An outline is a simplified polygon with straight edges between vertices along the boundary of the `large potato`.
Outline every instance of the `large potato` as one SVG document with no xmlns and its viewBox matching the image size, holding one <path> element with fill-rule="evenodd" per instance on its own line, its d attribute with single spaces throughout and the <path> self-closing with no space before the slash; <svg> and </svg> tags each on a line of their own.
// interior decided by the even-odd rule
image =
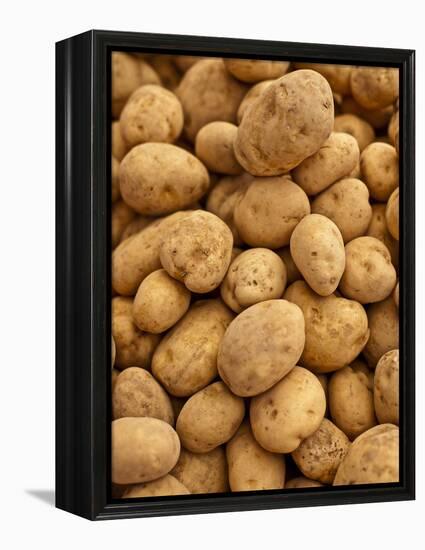
<svg viewBox="0 0 425 550">
<path fill-rule="evenodd" d="M 244 115 L 240 124 L 237 137 L 234 145 L 236 157 L 245 170 L 256 176 L 275 176 L 288 172 L 317 151 L 332 131 L 334 112 L 332 92 L 328 83 L 319 73 L 309 70 L 300 70 L 288 74 L 278 79 L 265 89 Z"/>
<path fill-rule="evenodd" d="M 195 151 L 197 156 L 205 165 L 210 170 L 217 173 L 232 175 L 238 175 L 242 173 L 243 169 L 237 161 L 234 154 L 233 145 L 237 132 L 237 126 L 228 122 L 220 121 L 215 121 L 203 126 L 196 136 L 195 145 Z"/>
<path fill-rule="evenodd" d="M 386 205 L 381 203 L 376 203 L 372 205 L 372 217 L 368 228 L 366 234 L 368 236 L 374 237 L 381 241 L 385 245 L 389 251 L 391 256 L 392 262 L 396 269 L 398 268 L 399 260 L 399 243 L 392 236 L 388 230 L 385 214 L 386 212 Z"/>
<path fill-rule="evenodd" d="M 388 230 L 393 238 L 399 241 L 399 188 L 397 187 L 390 196 L 386 208 L 385 217 Z"/>
<path fill-rule="evenodd" d="M 215 382 L 190 397 L 183 407 L 177 420 L 176 429 L 182 444 L 187 450 L 197 453 L 206 453 L 225 443 L 231 439 L 239 427 L 243 419 L 245 411 L 244 400 L 232 394 L 223 382 Z"/>
<path fill-rule="evenodd" d="M 295 63 L 295 68 L 300 69 L 310 69 L 318 72 L 326 79 L 334 92 L 338 94 L 345 95 L 350 93 L 350 77 L 352 69 L 352 66 L 347 65 L 331 64 L 309 63 Z"/>
<path fill-rule="evenodd" d="M 190 396 L 212 382 L 217 375 L 217 356 L 219 345 L 227 328 L 233 317 L 232 313 L 218 300 L 205 300 L 194 303 L 187 313 L 160 342 L 152 361 L 152 372 L 170 394 L 180 397 Z"/>
<path fill-rule="evenodd" d="M 226 457 L 223 447 L 217 447 L 209 452 L 200 454 L 191 452 L 182 448 L 179 459 L 171 474 L 177 479 L 193 494 L 221 493 L 229 491 L 228 477 L 228 473 Z"/>
<path fill-rule="evenodd" d="M 265 80 L 278 78 L 284 75 L 289 68 L 290 62 L 284 61 L 257 60 L 251 59 L 240 59 L 226 58 L 224 62 L 226 69 L 235 77 L 239 80 L 249 83 L 256 83 Z"/>
<path fill-rule="evenodd" d="M 366 109 L 372 110 L 384 108 L 394 103 L 398 97 L 399 93 L 399 73 L 398 69 L 381 67 L 357 67 L 352 69 L 350 83 L 352 95 L 357 102 Z"/>
<path fill-rule="evenodd" d="M 353 114 L 342 114 L 335 117 L 333 131 L 336 132 L 340 132 L 352 135 L 357 141 L 361 153 L 368 145 L 374 141 L 375 137 L 375 132 L 372 126 L 365 120 Z"/>
<path fill-rule="evenodd" d="M 399 168 L 397 152 L 393 146 L 386 143 L 379 142 L 375 142 L 366 147 L 362 153 L 360 158 L 362 177 L 368 187 L 371 197 L 378 201 L 387 201 L 392 193 L 399 185 Z"/>
<path fill-rule="evenodd" d="M 389 423 L 399 425 L 399 350 L 395 349 L 384 354 L 380 359 L 376 367 L 374 379 L 374 400 L 376 415 L 380 424 Z"/>
<path fill-rule="evenodd" d="M 399 320 L 398 309 L 391 296 L 384 301 L 372 304 L 368 309 L 367 313 L 370 332 L 370 337 L 365 347 L 363 352 L 370 367 L 374 368 L 381 357 L 388 351 L 399 348 Z"/>
<path fill-rule="evenodd" d="M 265 80 L 256 84 L 250 88 L 244 97 L 239 107 L 237 114 L 237 122 L 239 125 L 244 115 L 247 110 L 251 105 L 274 80 Z"/>
<path fill-rule="evenodd" d="M 301 367 L 296 366 L 280 381 L 267 391 L 253 398 L 250 405 L 250 419 L 254 437 L 263 448 L 273 453 L 289 453 L 295 450 L 303 440 L 313 434 L 319 427 L 324 417 L 326 406 L 326 400 L 324 391 L 317 377 L 309 371 Z"/>
<path fill-rule="evenodd" d="M 163 477 L 146 483 L 133 485 L 127 488 L 122 495 L 121 498 L 138 498 L 160 496 L 181 495 L 190 494 L 190 491 L 179 481 L 172 475 L 167 474 Z"/>
<path fill-rule="evenodd" d="M 305 338 L 304 331 L 304 320 L 302 312 L 299 307 L 284 300 L 269 300 L 251 306 L 235 318 L 227 329 L 220 346 L 217 360 L 218 370 L 221 378 L 237 396 L 251 396 L 256 395 L 268 389 L 285 376 L 296 364 L 303 350 Z"/>
</svg>

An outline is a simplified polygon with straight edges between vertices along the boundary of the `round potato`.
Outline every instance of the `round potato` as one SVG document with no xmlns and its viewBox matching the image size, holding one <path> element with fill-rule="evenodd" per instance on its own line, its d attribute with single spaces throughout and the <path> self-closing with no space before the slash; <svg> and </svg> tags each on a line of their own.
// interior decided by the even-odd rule
<svg viewBox="0 0 425 550">
<path fill-rule="evenodd" d="M 303 476 L 299 476 L 288 481 L 285 485 L 285 489 L 289 489 L 308 488 L 323 487 L 324 485 L 322 483 L 315 481 L 309 479 Z"/>
<path fill-rule="evenodd" d="M 273 80 L 265 80 L 258 83 L 251 87 L 244 97 L 239 107 L 237 114 L 237 123 L 240 124 L 242 119 L 244 115 L 247 110 L 269 85 L 275 81 Z"/>
<path fill-rule="evenodd" d="M 380 424 L 389 423 L 399 425 L 399 350 L 395 349 L 384 354 L 380 359 L 376 367 L 374 379 L 374 402 L 376 415 Z"/>
<path fill-rule="evenodd" d="M 220 300 L 202 300 L 194 303 L 186 314 L 161 341 L 152 360 L 152 372 L 171 395 L 182 397 L 189 396 L 200 390 L 212 382 L 217 375 L 217 357 L 219 345 L 229 324 L 233 318 L 233 315 Z"/>
<path fill-rule="evenodd" d="M 290 62 L 282 61 L 257 60 L 249 59 L 239 59 L 225 58 L 224 62 L 226 69 L 237 79 L 247 83 L 256 83 L 265 80 L 278 78 L 284 75 L 289 68 Z"/>
<path fill-rule="evenodd" d="M 386 222 L 388 230 L 393 238 L 399 241 L 399 188 L 397 187 L 392 193 L 389 198 L 386 208 L 385 214 Z"/>
<path fill-rule="evenodd" d="M 129 143 L 128 145 L 122 136 L 121 131 L 120 125 L 119 121 L 114 121 L 111 128 L 112 156 L 118 160 L 119 162 L 123 159 L 130 149 Z"/>
<path fill-rule="evenodd" d="M 231 439 L 239 427 L 243 419 L 245 411 L 244 400 L 232 394 L 223 382 L 215 382 L 190 397 L 183 407 L 177 420 L 176 429 L 182 444 L 187 450 L 197 453 L 206 453 L 225 443 Z"/>
<path fill-rule="evenodd" d="M 223 447 L 217 447 L 209 452 L 200 454 L 191 452 L 182 448 L 179 459 L 171 474 L 183 484 L 193 494 L 221 493 L 229 490 L 227 465 L 225 452 Z"/>
<path fill-rule="evenodd" d="M 386 246 L 390 253 L 393 265 L 397 270 L 399 262 L 399 246 L 398 241 L 395 240 L 389 232 L 387 226 L 385 217 L 386 205 L 381 203 L 376 203 L 372 205 L 372 216 L 366 235 L 377 238 L 379 240 Z"/>
<path fill-rule="evenodd" d="M 172 470 L 177 462 L 180 451 L 180 442 L 176 432 L 167 422 L 154 418 L 128 418 L 115 419 L 112 423 L 112 482 L 118 484 L 132 484 L 150 481 L 160 478 Z"/>
<path fill-rule="evenodd" d="M 120 198 L 119 175 L 119 162 L 112 154 L 111 161 L 111 202 L 114 203 Z"/>
<path fill-rule="evenodd" d="M 291 371 L 296 364 L 303 350 L 305 338 L 303 314 L 299 307 L 284 300 L 270 300 L 253 305 L 236 317 L 228 327 L 220 345 L 217 361 L 218 371 L 222 379 L 236 395 L 245 396 L 254 396 L 270 388 Z"/>
<path fill-rule="evenodd" d="M 295 228 L 290 239 L 290 249 L 293 260 L 309 285 L 319 296 L 330 296 L 337 288 L 345 269 L 345 260 L 344 243 L 341 233 L 336 224 L 326 217 L 320 214 L 310 214 L 302 219 Z"/>
<path fill-rule="evenodd" d="M 375 132 L 373 128 L 369 123 L 357 116 L 352 114 L 342 114 L 335 117 L 333 132 L 340 132 L 352 135 L 357 141 L 361 153 L 368 145 L 374 141 L 375 137 Z"/>
<path fill-rule="evenodd" d="M 121 237 L 127 225 L 135 218 L 136 214 L 134 210 L 127 205 L 124 201 L 120 200 L 114 203 L 112 207 L 111 218 L 111 240 L 112 248 L 114 248 L 120 243 Z"/>
<path fill-rule="evenodd" d="M 190 491 L 179 481 L 172 475 L 168 474 L 156 480 L 141 484 L 137 484 L 127 488 L 121 497 L 122 498 L 138 498 L 158 496 L 183 495 L 190 494 Z"/>
<path fill-rule="evenodd" d="M 324 391 L 317 377 L 309 371 L 297 365 L 280 381 L 267 391 L 253 398 L 250 405 L 250 417 L 253 434 L 258 443 L 266 450 L 276 453 L 290 453 L 296 449 L 304 439 L 313 434 L 319 427 L 324 417 L 326 406 L 326 400 Z"/>
<path fill-rule="evenodd" d="M 347 66 L 335 64 L 305 63 L 295 63 L 295 69 L 310 69 L 319 73 L 326 79 L 334 92 L 341 95 L 345 95 L 350 93 L 350 77 L 352 69 L 352 66 Z"/>
<path fill-rule="evenodd" d="M 208 169 L 216 173 L 232 175 L 238 175 L 242 173 L 243 169 L 237 161 L 234 154 L 233 145 L 237 132 L 237 126 L 228 122 L 216 121 L 208 124 L 201 128 L 196 136 L 195 145 L 196 156 L 203 162 Z"/>
<path fill-rule="evenodd" d="M 278 79 L 262 92 L 242 118 L 234 145 L 236 157 L 245 170 L 256 176 L 275 176 L 285 173 L 294 168 L 306 158 L 315 153 L 329 136 L 332 130 L 334 111 L 332 92 L 328 83 L 319 73 L 309 70 L 300 70 L 288 74 Z"/>
<path fill-rule="evenodd" d="M 399 348 L 399 322 L 398 309 L 391 296 L 385 300 L 371 305 L 368 309 L 367 313 L 370 332 L 370 337 L 365 347 L 363 352 L 370 367 L 374 368 L 381 357 L 388 351 Z"/>
<path fill-rule="evenodd" d="M 352 95 L 357 103 L 366 109 L 372 110 L 384 108 L 394 103 L 398 97 L 399 93 L 399 78 L 398 69 L 379 67 L 357 67 L 352 69 L 350 83 Z"/>
<path fill-rule="evenodd" d="M 362 152 L 360 161 L 362 176 L 364 181 L 368 187 L 371 197 L 378 201 L 387 201 L 392 193 L 399 185 L 399 171 L 398 156 L 394 147 L 386 143 L 376 142 L 371 144 Z"/>
<path fill-rule="evenodd" d="M 341 106 L 341 112 L 344 114 L 353 114 L 366 121 L 376 129 L 381 129 L 386 127 L 390 121 L 394 110 L 392 105 L 384 108 L 373 110 L 366 109 L 357 103 L 350 95 L 342 99 Z"/>
</svg>

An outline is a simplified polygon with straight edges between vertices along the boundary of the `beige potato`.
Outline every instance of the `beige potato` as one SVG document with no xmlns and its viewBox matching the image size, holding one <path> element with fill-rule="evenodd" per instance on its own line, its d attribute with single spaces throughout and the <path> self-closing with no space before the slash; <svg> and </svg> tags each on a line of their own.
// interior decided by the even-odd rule
<svg viewBox="0 0 425 550">
<path fill-rule="evenodd" d="M 212 382 L 217 375 L 217 357 L 219 345 L 227 327 L 233 319 L 233 313 L 219 300 L 203 300 L 194 303 L 186 314 L 161 341 L 153 357 L 152 364 L 152 372 L 155 376 L 171 395 L 183 397 L 192 395 Z"/>
<path fill-rule="evenodd" d="M 244 400 L 232 394 L 223 382 L 215 382 L 190 397 L 183 407 L 177 420 L 176 429 L 182 444 L 187 450 L 197 453 L 206 453 L 225 443 L 231 439 L 239 427 L 243 419 L 245 411 Z"/>
<path fill-rule="evenodd" d="M 290 62 L 282 61 L 259 60 L 249 59 L 241 59 L 225 58 L 224 62 L 226 69 L 237 79 L 247 83 L 255 83 L 269 79 L 275 79 L 283 76 L 289 68 Z"/>
<path fill-rule="evenodd" d="M 129 367 L 134 367 L 149 368 L 154 350 L 158 344 L 159 338 L 157 335 L 141 332 L 134 323 L 132 314 L 133 306 L 133 301 L 131 298 L 118 296 L 112 299 L 112 332 L 116 346 L 116 353 L 115 366 L 120 369 L 125 369 Z"/>
<path fill-rule="evenodd" d="M 337 426 L 324 417 L 318 429 L 311 435 L 302 441 L 300 445 L 296 450 L 292 452 L 292 457 L 300 470 L 306 477 L 327 484 L 332 484 L 339 465 L 344 458 L 349 448 L 350 442 L 347 436 Z"/>
<path fill-rule="evenodd" d="M 249 423 L 245 422 L 231 440 L 227 444 L 226 449 L 226 453 L 229 471 L 229 481 L 231 492 L 242 491 L 250 491 L 280 489 L 284 488 L 285 478 L 285 460 L 283 455 L 272 453 L 262 448 L 258 443 L 253 436 Z"/>
<path fill-rule="evenodd" d="M 240 124 L 242 119 L 244 115 L 247 110 L 269 85 L 274 82 L 274 78 L 273 80 L 265 80 L 256 84 L 250 88 L 244 97 L 238 109 L 237 116 L 237 121 L 238 125 Z"/>
<path fill-rule="evenodd" d="M 303 476 L 299 476 L 288 481 L 285 485 L 285 489 L 311 488 L 317 487 L 321 487 L 325 486 L 322 483 L 315 481 L 309 479 Z"/>
<path fill-rule="evenodd" d="M 358 179 L 350 177 L 351 178 L 345 178 L 335 183 L 316 197 L 311 204 L 312 213 L 324 215 L 336 224 L 341 233 L 344 243 L 346 243 L 357 237 L 364 235 L 368 228 L 372 218 L 372 208 L 369 202 L 369 192 L 367 187 L 363 182 Z"/>
<path fill-rule="evenodd" d="M 284 300 L 270 300 L 255 304 L 244 311 L 236 317 L 228 327 L 220 345 L 217 361 L 218 371 L 222 379 L 229 387 L 233 393 L 244 397 L 257 395 L 270 388 L 290 372 L 295 366 L 303 351 L 305 338 L 304 331 L 304 319 L 300 308 Z"/>
<path fill-rule="evenodd" d="M 307 195 L 299 186 L 286 177 L 274 177 L 272 178 L 254 178 L 245 189 L 243 193 L 239 196 L 234 209 L 233 218 L 239 235 L 244 242 L 253 247 L 278 248 L 288 245 L 293 231 L 299 222 L 310 213 L 310 206 Z"/>
<path fill-rule="evenodd" d="M 169 213 L 186 208 L 203 196 L 209 187 L 209 175 L 204 165 L 195 157 L 180 147 L 166 143 L 145 143 L 136 146 L 126 155 L 120 165 L 120 192 L 125 202 L 140 214 L 156 216 Z"/>
<path fill-rule="evenodd" d="M 375 370 L 374 383 L 374 402 L 376 415 L 380 424 L 389 423 L 399 425 L 399 349 L 394 349 L 384 354 L 379 360 Z"/>
<path fill-rule="evenodd" d="M 120 243 L 126 239 L 137 233 L 143 229 L 144 229 L 154 221 L 155 221 L 155 218 L 151 218 L 146 216 L 137 215 L 130 223 L 128 223 L 121 235 Z"/>
<path fill-rule="evenodd" d="M 332 92 L 328 83 L 319 73 L 309 70 L 302 70 L 292 72 L 278 79 L 263 91 L 245 114 L 238 129 L 238 134 L 234 145 L 236 157 L 245 170 L 256 176 L 275 176 L 280 175 L 294 168 L 306 158 L 315 153 L 329 136 L 332 130 L 334 112 Z"/>
<path fill-rule="evenodd" d="M 362 152 L 360 161 L 363 180 L 368 187 L 371 197 L 382 202 L 388 200 L 391 194 L 399 185 L 399 168 L 397 152 L 394 147 L 386 143 L 376 142 L 371 144 Z"/>
<path fill-rule="evenodd" d="M 399 348 L 399 322 L 398 309 L 391 296 L 385 300 L 371 305 L 368 309 L 367 313 L 370 332 L 370 337 L 365 347 L 363 352 L 370 367 L 374 368 L 381 357 L 388 351 Z"/>
<path fill-rule="evenodd" d="M 114 203 L 112 207 L 111 218 L 111 240 L 112 248 L 114 248 L 120 243 L 121 237 L 127 225 L 134 219 L 136 215 L 135 211 L 131 208 L 122 200 L 118 200 L 118 201 Z"/>
<path fill-rule="evenodd" d="M 352 135 L 357 140 L 360 152 L 362 152 L 368 145 L 374 141 L 375 137 L 375 132 L 371 124 L 365 120 L 353 114 L 342 114 L 335 117 L 333 131 L 346 133 Z"/>
<path fill-rule="evenodd" d="M 183 110 L 179 100 L 172 92 L 158 85 L 144 85 L 134 91 L 128 100 L 120 116 L 120 127 L 123 138 L 130 146 L 148 142 L 157 142 L 174 143 L 183 129 Z"/>
<path fill-rule="evenodd" d="M 352 69 L 350 83 L 352 95 L 357 103 L 366 109 L 372 110 L 384 108 L 394 103 L 398 97 L 399 93 L 399 78 L 398 69 L 381 67 L 357 67 Z"/>
<path fill-rule="evenodd" d="M 220 288 L 221 296 L 223 300 L 234 312 L 238 313 L 250 306 L 263 301 L 280 298 L 286 286 L 286 267 L 278 255 L 269 249 L 261 248 L 253 248 L 243 252 L 232 262 Z"/>
<path fill-rule="evenodd" d="M 366 484 L 399 482 L 399 431 L 398 427 L 391 424 L 382 424 L 372 428 L 358 437 L 353 443 L 344 459 L 340 465 L 334 480 L 334 486 L 341 485 Z"/>
<path fill-rule="evenodd" d="M 364 236 L 352 240 L 345 246 L 346 264 L 345 270 L 340 282 L 339 289 L 344 296 L 357 301 L 363 304 L 375 302 L 379 302 L 387 298 L 393 291 L 396 283 L 397 275 L 391 260 L 390 252 L 382 242 L 374 237 Z"/>
<path fill-rule="evenodd" d="M 216 173 L 232 175 L 239 175 L 244 171 L 236 159 L 233 148 L 233 143 L 237 134 L 237 126 L 229 122 L 219 121 L 215 121 L 207 124 L 200 129 L 196 136 L 195 143 L 196 156 L 201 160 L 208 169 Z"/>
<path fill-rule="evenodd" d="M 284 247 L 275 251 L 285 264 L 286 271 L 287 277 L 287 285 L 291 284 L 297 280 L 302 279 L 302 276 L 297 267 L 291 255 L 289 246 Z"/>
<path fill-rule="evenodd" d="M 183 284 L 170 277 L 163 268 L 154 272 L 147 276 L 142 282 L 135 296 L 133 306 L 133 318 L 135 323 L 140 330 L 156 334 L 164 332 L 177 323 L 189 308 L 191 295 Z"/>
<path fill-rule="evenodd" d="M 130 146 L 124 140 L 121 133 L 120 125 L 119 121 L 113 121 L 111 128 L 112 156 L 118 160 L 119 162 L 123 159 L 130 149 Z"/>
<path fill-rule="evenodd" d="M 118 201 L 120 197 L 119 176 L 119 162 L 113 155 L 111 158 L 111 200 L 113 204 Z"/>
<path fill-rule="evenodd" d="M 389 198 L 386 208 L 385 215 L 386 222 L 388 230 L 393 238 L 399 241 L 399 188 L 397 187 L 392 193 Z"/>
<path fill-rule="evenodd" d="M 172 475 L 167 474 L 163 477 L 146 483 L 133 485 L 127 488 L 121 497 L 122 498 L 139 498 L 159 496 L 182 495 L 190 494 L 190 491 L 179 481 Z"/>
<path fill-rule="evenodd" d="M 171 474 L 183 484 L 189 490 L 191 494 L 202 494 L 227 492 L 229 488 L 226 455 L 223 447 L 217 447 L 209 452 L 200 454 L 191 452 L 182 448 L 179 459 Z"/>
<path fill-rule="evenodd" d="M 374 110 L 366 109 L 359 104 L 351 96 L 347 96 L 342 99 L 341 106 L 341 112 L 344 114 L 353 114 L 366 121 L 376 129 L 381 129 L 386 127 L 390 121 L 390 120 L 394 111 L 393 105 L 387 107 Z"/>
<path fill-rule="evenodd" d="M 270 389 L 262 394 L 252 398 L 250 406 L 250 418 L 253 434 L 258 443 L 266 450 L 276 453 L 289 453 L 295 450 L 302 441 L 314 433 L 319 427 L 324 417 L 326 406 L 326 400 L 324 391 L 317 377 L 309 371 L 297 365 L 281 380 Z"/>
<path fill-rule="evenodd" d="M 180 442 L 176 432 L 167 422 L 154 418 L 128 418 L 115 419 L 112 423 L 112 482 L 119 484 L 131 484 L 147 482 L 157 479 L 169 473 L 177 462 L 180 451 Z"/>
<path fill-rule="evenodd" d="M 233 236 L 231 230 L 220 218 L 206 211 L 198 210 L 190 213 L 170 226 L 164 235 L 160 250 L 160 259 L 162 265 L 169 275 L 181 282 L 192 292 L 205 293 L 212 291 L 220 285 L 230 264 L 233 244 Z"/>
<path fill-rule="evenodd" d="M 121 372 L 115 384 L 112 399 L 112 409 L 113 419 L 125 417 L 148 417 L 157 418 L 166 422 L 172 425 L 174 424 L 174 416 L 172 406 L 168 395 L 148 371 L 137 367 L 130 367 Z"/>
<path fill-rule="evenodd" d="M 389 232 L 387 226 L 385 217 L 386 205 L 381 203 L 376 203 L 372 205 L 372 217 L 368 228 L 366 234 L 368 236 L 374 237 L 381 241 L 385 245 L 389 251 L 391 256 L 392 262 L 396 269 L 398 268 L 399 260 L 399 246 L 398 241 L 395 240 Z"/>
<path fill-rule="evenodd" d="M 338 180 L 350 174 L 356 167 L 360 158 L 360 153 L 357 141 L 352 135 L 340 132 L 332 132 L 329 137 L 313 155 L 307 158 L 292 171 L 291 174 L 295 182 L 309 195 L 315 195 L 327 188 Z"/>
<path fill-rule="evenodd" d="M 320 214 L 310 214 L 302 219 L 295 228 L 290 239 L 290 249 L 293 260 L 309 285 L 319 296 L 329 296 L 337 289 L 345 268 L 345 260 L 344 243 L 341 233 L 336 224 L 326 217 Z"/>
<path fill-rule="evenodd" d="M 319 73 L 326 79 L 334 92 L 338 94 L 345 95 L 350 93 L 350 77 L 352 69 L 352 66 L 347 66 L 335 64 L 305 63 L 295 63 L 295 69 L 310 69 Z"/>
<path fill-rule="evenodd" d="M 395 303 L 398 309 L 399 307 L 399 282 L 397 282 L 397 284 L 394 290 L 393 297 Z"/>
<path fill-rule="evenodd" d="M 297 281 L 289 286 L 284 295 L 284 299 L 296 304 L 302 309 L 305 320 L 305 346 L 299 363 L 317 374 L 330 372 L 340 369 L 354 360 L 363 349 L 369 337 L 368 321 L 366 313 L 362 305 L 355 301 L 333 295 L 326 297 L 322 297 L 314 293 L 304 281 Z"/>
</svg>

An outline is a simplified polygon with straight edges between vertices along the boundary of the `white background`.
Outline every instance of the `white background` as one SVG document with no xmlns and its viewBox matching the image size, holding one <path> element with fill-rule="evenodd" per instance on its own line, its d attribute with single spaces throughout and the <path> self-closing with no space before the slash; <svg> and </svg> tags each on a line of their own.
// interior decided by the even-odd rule
<svg viewBox="0 0 425 550">
<path fill-rule="evenodd" d="M 275 544 L 280 548 L 351 549 L 376 547 L 391 549 L 423 539 L 424 466 L 424 316 L 423 269 L 424 215 L 418 216 L 417 371 L 418 393 L 418 482 L 416 502 L 348 506 L 118 521 L 92 523 L 57 510 L 51 505 L 54 480 L 54 42 L 92 28 L 358 45 L 417 49 L 417 205 L 424 205 L 424 142 L 423 121 L 425 101 L 424 70 L 424 31 L 420 0 L 386 1 L 268 0 L 235 0 L 193 1 L 68 0 L 52 2 L 2 2 L 0 22 L 0 138 L 1 142 L 0 199 L 1 248 L 0 265 L 1 364 L 0 395 L 0 502 L 1 512 L 0 545 L 6 549 L 30 547 L 47 549 L 96 548 L 154 547 L 226 549 L 233 544 L 245 549 Z"/>
</svg>

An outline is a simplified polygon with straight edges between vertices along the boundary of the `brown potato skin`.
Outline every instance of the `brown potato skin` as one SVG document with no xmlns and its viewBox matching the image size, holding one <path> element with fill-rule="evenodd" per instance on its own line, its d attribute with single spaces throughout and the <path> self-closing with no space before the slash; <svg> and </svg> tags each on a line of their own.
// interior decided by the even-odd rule
<svg viewBox="0 0 425 550">
<path fill-rule="evenodd" d="M 388 351 L 399 348 L 399 320 L 398 309 L 391 296 L 385 300 L 371 305 L 368 309 L 367 313 L 370 332 L 370 337 L 363 351 L 369 367 L 374 368 L 381 357 Z"/>
<path fill-rule="evenodd" d="M 398 241 L 395 240 L 389 232 L 387 227 L 385 215 L 386 205 L 381 203 L 376 203 L 372 205 L 372 217 L 368 228 L 366 234 L 368 236 L 374 237 L 380 240 L 386 246 L 390 253 L 393 265 L 397 270 L 399 262 L 399 246 Z"/>
<path fill-rule="evenodd" d="M 363 107 L 370 110 L 384 108 L 395 102 L 399 94 L 399 82 L 398 84 L 399 73 L 398 69 L 379 67 L 357 67 L 352 69 L 350 82 L 351 92 L 355 100 Z"/>
<path fill-rule="evenodd" d="M 195 149 L 196 155 L 204 164 L 208 169 L 216 173 L 231 175 L 240 175 L 243 171 L 234 154 L 233 147 L 233 143 L 237 134 L 237 126 L 231 123 L 222 121 L 214 121 L 203 126 L 197 134 L 195 142 Z"/>
<path fill-rule="evenodd" d="M 247 110 L 251 105 L 262 93 L 270 84 L 274 82 L 274 78 L 273 80 L 266 80 L 259 82 L 251 87 L 246 94 L 240 104 L 237 114 L 237 121 L 238 125 L 240 124 L 242 119 L 244 115 Z"/>
<path fill-rule="evenodd" d="M 217 361 L 218 371 L 222 379 L 236 395 L 244 397 L 257 395 L 267 390 L 285 376 L 296 364 L 303 350 L 305 337 L 304 332 L 304 318 L 299 307 L 284 300 L 268 300 L 254 305 L 250 307 L 236 317 L 229 326 L 220 344 Z"/>
<path fill-rule="evenodd" d="M 399 425 L 399 349 L 394 349 L 384 354 L 379 360 L 375 370 L 374 383 L 374 400 L 376 415 L 380 424 L 389 423 Z"/>
<path fill-rule="evenodd" d="M 399 241 L 399 188 L 397 187 L 392 193 L 389 198 L 386 208 L 385 217 L 388 230 L 393 238 Z"/>
<path fill-rule="evenodd" d="M 183 484 L 193 494 L 221 493 L 229 491 L 228 474 L 226 455 L 224 449 L 220 446 L 209 452 L 200 454 L 191 452 L 182 448 L 179 459 L 171 474 Z"/>
<path fill-rule="evenodd" d="M 289 68 L 290 62 L 262 60 L 225 58 L 224 62 L 226 69 L 237 79 L 247 83 L 255 83 L 269 79 L 275 79 L 283 76 Z"/>
<path fill-rule="evenodd" d="M 159 496 L 180 495 L 190 494 L 190 491 L 178 480 L 173 476 L 168 474 L 163 477 L 146 483 L 134 485 L 126 489 L 121 498 L 139 498 Z"/>
<path fill-rule="evenodd" d="M 321 487 L 325 486 L 322 483 L 315 481 L 309 479 L 303 476 L 299 476 L 288 481 L 285 485 L 285 489 L 309 488 Z"/>
<path fill-rule="evenodd" d="M 352 135 L 357 140 L 360 152 L 361 152 L 371 143 L 375 140 L 375 131 L 371 124 L 365 120 L 353 114 L 342 114 L 335 117 L 333 131 L 346 133 Z"/>
<path fill-rule="evenodd" d="M 190 397 L 183 407 L 177 420 L 176 427 L 181 443 L 187 450 L 197 453 L 204 453 L 209 452 L 231 439 L 243 420 L 245 409 L 244 400 L 232 394 L 223 382 L 216 382 L 206 387 Z"/>
<path fill-rule="evenodd" d="M 378 142 L 371 143 L 362 153 L 360 160 L 362 176 L 363 180 L 368 187 L 371 197 L 378 201 L 387 201 L 392 193 L 399 185 L 399 165 L 397 152 L 393 146 L 386 143 Z"/>
</svg>

